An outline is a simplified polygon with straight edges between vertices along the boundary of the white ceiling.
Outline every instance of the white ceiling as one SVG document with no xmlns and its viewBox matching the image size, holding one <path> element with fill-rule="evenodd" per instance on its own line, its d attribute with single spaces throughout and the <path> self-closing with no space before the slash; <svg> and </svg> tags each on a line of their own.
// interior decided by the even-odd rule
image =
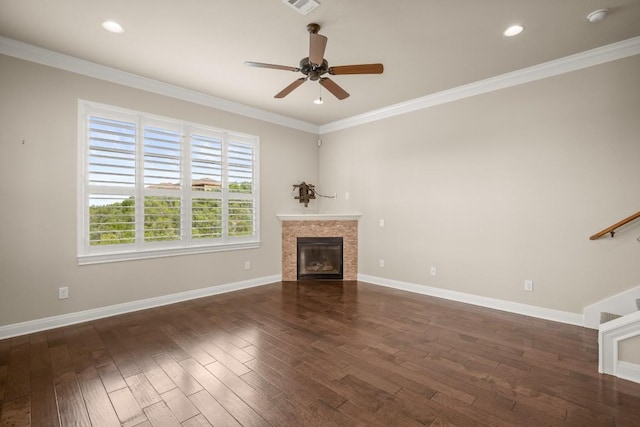
<svg viewBox="0 0 640 427">
<path fill-rule="evenodd" d="M 322 125 L 412 99 L 559 58 L 640 35 L 640 0 L 319 0 L 321 7 L 304 16 L 278 0 L 0 0 L 0 35 L 75 57 L 314 124 Z M 383 75 L 346 75 L 330 77 L 352 95 L 340 102 L 323 89 L 324 104 L 319 106 L 312 103 L 321 90 L 318 83 L 309 81 L 283 99 L 273 99 L 274 95 L 301 75 L 287 71 L 252 68 L 242 65 L 245 60 L 292 66 L 308 54 L 308 34 L 305 26 L 313 21 L 321 25 L 320 33 L 329 38 L 325 56 L 331 66 L 383 62 L 385 69 Z M 102 29 L 101 24 L 106 19 L 117 20 L 126 29 L 123 34 L 112 34 Z M 585 19 L 590 11 L 607 7 L 610 13 L 604 21 L 593 24 Z M 526 26 L 521 36 L 505 38 L 501 32 L 515 22 Z"/>
</svg>

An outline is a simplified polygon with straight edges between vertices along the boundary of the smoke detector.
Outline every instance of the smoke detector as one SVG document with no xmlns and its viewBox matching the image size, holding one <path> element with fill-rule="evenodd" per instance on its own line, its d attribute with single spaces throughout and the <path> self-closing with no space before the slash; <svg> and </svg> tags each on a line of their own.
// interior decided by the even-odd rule
<svg viewBox="0 0 640 427">
<path fill-rule="evenodd" d="M 314 0 L 283 0 L 283 2 L 287 4 L 291 7 L 296 10 L 303 15 L 307 14 L 318 7 L 320 3 Z"/>
<path fill-rule="evenodd" d="M 590 13 L 587 17 L 587 20 L 592 23 L 596 23 L 601 21 L 604 20 L 609 10 L 605 9 L 600 9 Z"/>
</svg>

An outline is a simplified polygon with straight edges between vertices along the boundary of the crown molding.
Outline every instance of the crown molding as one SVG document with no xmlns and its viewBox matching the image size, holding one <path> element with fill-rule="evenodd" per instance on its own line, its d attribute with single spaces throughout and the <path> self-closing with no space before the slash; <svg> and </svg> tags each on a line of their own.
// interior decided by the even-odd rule
<svg viewBox="0 0 640 427">
<path fill-rule="evenodd" d="M 519 85 L 574 71 L 640 54 L 640 36 L 639 36 L 540 64 L 471 83 L 392 105 L 320 126 L 320 135 L 357 126 L 364 124 L 447 103 L 469 97 Z"/>
<path fill-rule="evenodd" d="M 115 83 L 186 101 L 295 129 L 320 135 L 440 105 L 462 99 L 503 89 L 617 60 L 640 54 L 640 36 L 625 40 L 533 66 L 410 100 L 319 126 L 317 125 L 223 99 L 195 91 L 136 75 L 4 37 L 0 37 L 0 53 L 10 56 Z"/>
<path fill-rule="evenodd" d="M 313 124 L 227 100 L 141 76 L 42 48 L 9 38 L 0 37 L 0 54 L 6 55 L 102 80 L 111 82 L 209 107 L 263 121 L 311 133 L 318 134 L 319 126 Z"/>
</svg>

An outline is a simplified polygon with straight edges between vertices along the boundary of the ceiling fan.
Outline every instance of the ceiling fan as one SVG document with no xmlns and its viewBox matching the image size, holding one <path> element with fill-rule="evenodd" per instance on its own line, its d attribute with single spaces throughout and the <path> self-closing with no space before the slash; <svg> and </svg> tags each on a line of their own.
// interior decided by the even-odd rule
<svg viewBox="0 0 640 427">
<path fill-rule="evenodd" d="M 341 87 L 332 80 L 327 77 L 322 77 L 326 74 L 334 75 L 357 74 L 382 74 L 384 65 L 379 63 L 371 64 L 347 65 L 330 67 L 326 59 L 324 59 L 324 54 L 328 38 L 319 34 L 320 25 L 313 23 L 307 24 L 307 30 L 310 34 L 310 39 L 309 56 L 302 59 L 299 63 L 299 67 L 284 66 L 250 61 L 245 61 L 244 64 L 248 66 L 297 72 L 301 72 L 305 77 L 301 77 L 286 87 L 274 96 L 276 98 L 283 98 L 294 90 L 308 80 L 317 81 L 337 98 L 341 101 L 350 95 Z"/>
</svg>

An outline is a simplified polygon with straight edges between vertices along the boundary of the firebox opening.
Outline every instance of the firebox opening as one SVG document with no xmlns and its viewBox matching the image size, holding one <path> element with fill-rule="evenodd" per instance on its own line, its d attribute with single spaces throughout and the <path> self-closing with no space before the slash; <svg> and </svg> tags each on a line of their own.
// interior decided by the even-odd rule
<svg viewBox="0 0 640 427">
<path fill-rule="evenodd" d="M 297 276 L 298 280 L 304 279 L 308 280 L 319 279 L 330 279 L 343 280 L 343 237 L 297 237 Z"/>
</svg>

